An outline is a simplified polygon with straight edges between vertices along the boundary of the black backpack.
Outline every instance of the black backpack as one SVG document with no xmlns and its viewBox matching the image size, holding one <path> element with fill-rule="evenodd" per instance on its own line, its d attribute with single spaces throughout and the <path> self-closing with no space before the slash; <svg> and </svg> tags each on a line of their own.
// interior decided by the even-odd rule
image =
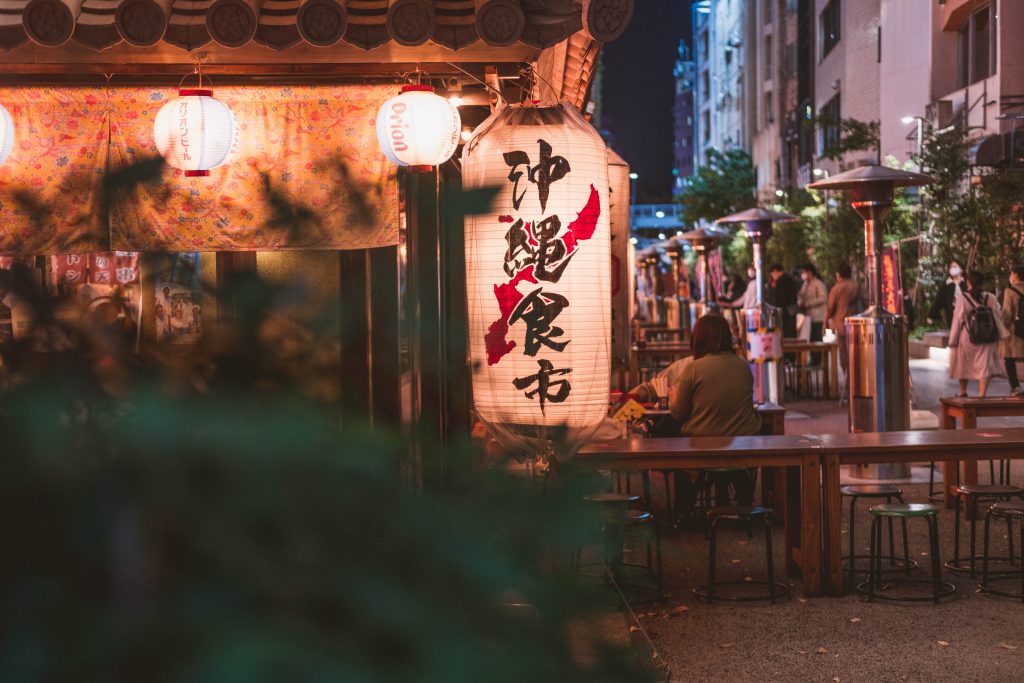
<svg viewBox="0 0 1024 683">
<path fill-rule="evenodd" d="M 989 306 L 975 302 L 973 298 L 965 292 L 963 295 L 971 306 L 965 317 L 965 322 L 969 338 L 972 344 L 986 344 L 998 341 L 998 329 L 994 311 Z"/>
<path fill-rule="evenodd" d="M 1018 299 L 1013 319 L 1013 332 L 1017 337 L 1024 338 L 1024 294 L 1011 285 L 1010 284 L 1010 289 L 1017 293 Z"/>
</svg>

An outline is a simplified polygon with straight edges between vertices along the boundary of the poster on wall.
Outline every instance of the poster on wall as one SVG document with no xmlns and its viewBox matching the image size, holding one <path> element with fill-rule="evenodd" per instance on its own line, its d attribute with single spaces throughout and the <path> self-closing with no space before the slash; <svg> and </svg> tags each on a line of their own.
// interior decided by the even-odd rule
<svg viewBox="0 0 1024 683">
<path fill-rule="evenodd" d="M 114 251 L 83 254 L 67 254 L 48 257 L 49 280 L 58 293 L 72 295 L 78 306 L 73 305 L 62 308 L 57 317 L 68 322 L 81 320 L 83 305 L 92 324 L 100 325 L 112 331 L 137 332 L 141 307 L 141 301 L 139 252 Z"/>
<path fill-rule="evenodd" d="M 200 265 L 200 252 L 186 253 L 169 253 L 159 255 L 155 270 L 155 295 L 154 312 L 155 338 L 160 342 L 175 344 L 189 344 L 198 342 L 202 332 L 202 312 L 201 307 L 202 291 Z"/>
</svg>

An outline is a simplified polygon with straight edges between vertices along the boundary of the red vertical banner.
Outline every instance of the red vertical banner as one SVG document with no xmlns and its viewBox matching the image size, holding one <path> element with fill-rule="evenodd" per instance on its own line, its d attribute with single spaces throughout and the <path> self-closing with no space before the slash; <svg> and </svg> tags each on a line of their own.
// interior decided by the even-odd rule
<svg viewBox="0 0 1024 683">
<path fill-rule="evenodd" d="M 54 285 L 73 285 L 84 284 L 87 280 L 89 261 L 89 256 L 84 254 L 64 254 L 50 257 L 51 272 L 51 280 Z"/>
<path fill-rule="evenodd" d="M 903 311 L 903 294 L 899 248 L 898 244 L 884 247 L 882 254 L 881 265 L 882 301 L 883 306 L 887 311 L 901 315 Z"/>
</svg>

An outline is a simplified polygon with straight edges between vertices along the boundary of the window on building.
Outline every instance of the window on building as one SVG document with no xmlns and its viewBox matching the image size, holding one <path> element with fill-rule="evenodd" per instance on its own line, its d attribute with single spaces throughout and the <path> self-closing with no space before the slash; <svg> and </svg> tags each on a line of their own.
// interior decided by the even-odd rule
<svg viewBox="0 0 1024 683">
<path fill-rule="evenodd" d="M 705 70 L 702 74 L 702 79 L 703 97 L 706 99 L 710 97 L 710 80 L 709 71 Z"/>
<path fill-rule="evenodd" d="M 764 0 L 764 6 L 763 17 L 765 23 L 771 23 L 773 19 L 773 2 L 776 0 Z"/>
<path fill-rule="evenodd" d="M 733 59 L 733 50 L 728 48 L 725 51 L 725 62 L 726 66 L 731 66 Z"/>
<path fill-rule="evenodd" d="M 702 139 L 705 144 L 710 141 L 710 131 L 711 123 L 710 112 L 706 111 L 702 115 Z"/>
<path fill-rule="evenodd" d="M 985 79 L 995 73 L 996 57 L 996 10 L 995 3 L 991 3 L 973 12 L 968 18 L 958 34 L 958 60 L 959 64 L 958 75 L 959 87 L 965 87 L 970 84 Z"/>
<path fill-rule="evenodd" d="M 765 80 L 771 80 L 773 77 L 773 40 L 771 35 L 765 37 L 764 49 L 765 53 L 764 58 L 764 76 Z"/>
<path fill-rule="evenodd" d="M 841 102 L 839 92 L 819 109 L 818 119 L 819 141 L 819 157 L 835 150 L 838 146 L 840 139 Z"/>
<path fill-rule="evenodd" d="M 822 59 L 829 54 L 834 47 L 840 42 L 841 35 L 840 30 L 841 0 L 830 0 L 821 14 L 819 24 L 821 45 L 820 56 Z"/>
<path fill-rule="evenodd" d="M 707 30 L 704 30 L 701 35 L 701 55 L 705 61 L 708 59 L 709 53 L 709 34 Z"/>
<path fill-rule="evenodd" d="M 774 105 L 773 94 L 770 90 L 764 93 L 764 119 L 766 127 L 774 122 Z"/>
</svg>

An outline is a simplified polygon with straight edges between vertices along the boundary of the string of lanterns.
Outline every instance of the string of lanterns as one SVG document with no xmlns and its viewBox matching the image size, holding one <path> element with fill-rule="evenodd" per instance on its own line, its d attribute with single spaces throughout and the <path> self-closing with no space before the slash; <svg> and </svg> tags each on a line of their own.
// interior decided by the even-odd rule
<svg viewBox="0 0 1024 683">
<path fill-rule="evenodd" d="M 163 105 L 156 116 L 153 129 L 154 142 L 159 153 L 169 166 L 183 171 L 186 177 L 201 177 L 210 175 L 211 170 L 228 162 L 235 147 L 238 128 L 236 119 L 229 106 L 214 97 L 212 89 L 202 87 L 202 76 L 198 68 L 199 88 L 179 88 L 178 96 Z M 403 85 L 399 94 L 385 102 L 378 112 L 376 124 L 378 140 L 382 151 L 391 163 L 417 171 L 429 171 L 450 159 L 458 147 L 462 133 L 460 115 L 455 102 L 436 94 L 432 85 Z M 13 120 L 7 109 L 0 105 L 0 164 L 4 163 L 12 150 L 15 132 Z"/>
</svg>

